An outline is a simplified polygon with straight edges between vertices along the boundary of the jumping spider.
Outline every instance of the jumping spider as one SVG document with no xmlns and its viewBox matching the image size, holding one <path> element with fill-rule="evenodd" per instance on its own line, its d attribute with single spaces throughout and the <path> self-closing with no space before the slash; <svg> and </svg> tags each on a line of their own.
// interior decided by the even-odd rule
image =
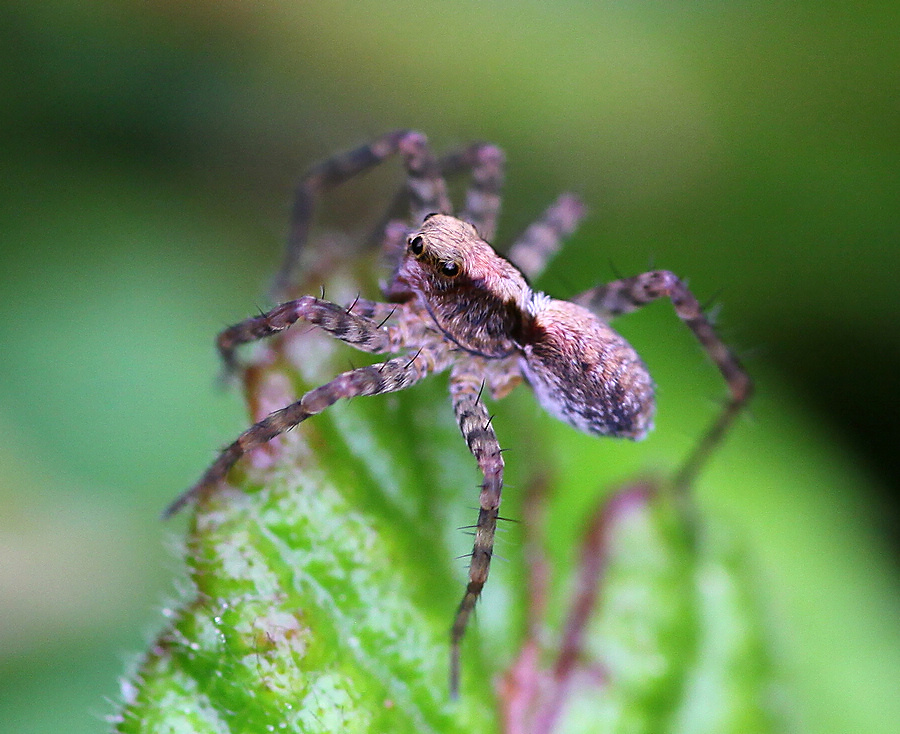
<svg viewBox="0 0 900 734">
<path fill-rule="evenodd" d="M 449 389 L 460 430 L 484 477 L 468 583 L 451 628 L 451 694 L 457 695 L 459 680 L 459 647 L 470 616 L 488 576 L 501 497 L 504 461 L 482 394 L 485 388 L 494 399 L 502 398 L 521 382 L 528 382 L 544 409 L 578 429 L 592 434 L 642 439 L 651 428 L 654 405 L 653 383 L 638 354 L 606 322 L 661 297 L 668 297 L 678 315 L 694 334 L 725 378 L 732 396 L 675 479 L 676 486 L 686 486 L 751 394 L 751 382 L 735 356 L 716 334 L 696 299 L 672 272 L 658 270 L 600 285 L 564 302 L 532 289 L 526 277 L 536 277 L 583 214 L 578 200 L 564 195 L 510 248 L 507 260 L 486 242 L 493 239 L 500 201 L 504 155 L 494 146 L 475 143 L 438 160 L 430 152 L 424 135 L 406 130 L 388 133 L 369 144 L 327 160 L 308 171 L 296 193 L 288 251 L 277 281 L 280 294 L 288 293 L 309 228 L 315 196 L 399 153 L 408 173 L 402 198 L 410 203 L 412 230 L 391 221 L 385 229 L 385 251 L 393 260 L 394 271 L 384 290 L 385 302 L 357 299 L 349 308 L 308 295 L 285 302 L 267 313 L 240 322 L 219 334 L 218 347 L 227 369 L 237 369 L 237 346 L 273 335 L 302 320 L 365 352 L 402 354 L 384 362 L 347 371 L 249 428 L 223 451 L 198 482 L 167 507 L 166 516 L 213 491 L 242 456 L 342 399 L 404 390 L 430 374 L 450 370 Z M 443 176 L 468 170 L 471 178 L 464 209 L 454 217 Z"/>
</svg>

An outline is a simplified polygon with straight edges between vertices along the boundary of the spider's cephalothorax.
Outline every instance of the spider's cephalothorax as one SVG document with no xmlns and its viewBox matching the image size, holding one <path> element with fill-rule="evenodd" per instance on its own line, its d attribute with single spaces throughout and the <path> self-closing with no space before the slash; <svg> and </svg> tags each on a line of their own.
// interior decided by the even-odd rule
<svg viewBox="0 0 900 734">
<path fill-rule="evenodd" d="M 522 273 L 481 240 L 472 225 L 448 215 L 433 215 L 409 238 L 407 251 L 399 270 L 399 279 L 409 287 L 446 339 L 470 354 L 496 360 L 515 355 L 519 372 L 533 388 L 544 409 L 585 432 L 642 439 L 651 426 L 653 407 L 653 385 L 639 356 L 616 332 L 584 307 L 532 291 Z"/>
<path fill-rule="evenodd" d="M 388 222 L 384 242 L 395 273 L 385 287 L 385 303 L 358 299 L 348 308 L 306 295 L 232 326 L 219 334 L 218 347 L 228 369 L 238 369 L 235 352 L 239 345 L 275 334 L 302 319 L 364 352 L 401 354 L 378 364 L 347 371 L 255 424 L 224 449 L 200 480 L 167 508 L 167 515 L 212 491 L 242 456 L 341 399 L 403 390 L 432 373 L 449 370 L 451 400 L 461 432 L 484 477 L 467 586 L 451 629 L 451 693 L 458 690 L 460 641 L 488 575 L 503 483 L 503 457 L 482 395 L 485 390 L 497 400 L 525 380 L 548 412 L 584 432 L 641 439 L 652 427 L 653 387 L 643 362 L 628 344 L 606 322 L 660 297 L 669 297 L 678 315 L 699 340 L 728 383 L 732 398 L 673 481 L 678 488 L 685 488 L 751 394 L 751 382 L 733 354 L 718 337 L 692 294 L 671 271 L 653 271 L 593 288 L 566 302 L 532 290 L 526 277 L 536 278 L 584 213 L 574 196 L 562 195 L 508 250 L 508 259 L 497 254 L 487 241 L 493 238 L 499 207 L 503 156 L 495 146 L 475 143 L 438 159 L 432 156 L 421 133 L 397 130 L 359 148 L 327 160 L 310 170 L 297 191 L 287 254 L 277 281 L 279 293 L 290 293 L 299 255 L 306 240 L 315 196 L 399 152 L 408 173 L 403 198 L 409 201 L 412 226 Z M 472 181 L 459 217 L 452 216 L 443 176 L 468 171 Z"/>
</svg>

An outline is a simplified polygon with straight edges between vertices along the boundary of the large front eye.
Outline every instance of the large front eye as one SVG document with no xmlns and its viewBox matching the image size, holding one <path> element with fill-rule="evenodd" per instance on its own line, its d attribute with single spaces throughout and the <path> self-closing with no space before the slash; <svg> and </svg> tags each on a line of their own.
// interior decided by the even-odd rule
<svg viewBox="0 0 900 734">
<path fill-rule="evenodd" d="M 440 269 L 441 274 L 449 278 L 454 278 L 460 273 L 460 267 L 458 263 L 451 261 L 446 261 L 441 264 Z"/>
<path fill-rule="evenodd" d="M 424 251 L 424 242 L 421 235 L 417 235 L 411 238 L 408 242 L 409 251 L 416 257 L 421 256 Z"/>
</svg>

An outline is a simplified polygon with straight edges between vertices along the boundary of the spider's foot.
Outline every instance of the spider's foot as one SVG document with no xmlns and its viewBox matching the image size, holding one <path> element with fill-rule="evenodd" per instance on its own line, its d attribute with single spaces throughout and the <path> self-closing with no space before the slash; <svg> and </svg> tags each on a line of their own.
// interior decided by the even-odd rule
<svg viewBox="0 0 900 734">
<path fill-rule="evenodd" d="M 180 510 L 199 496 L 199 488 L 194 486 L 184 492 L 177 497 L 164 509 L 161 515 L 161 520 L 167 520 L 177 514 Z"/>
</svg>

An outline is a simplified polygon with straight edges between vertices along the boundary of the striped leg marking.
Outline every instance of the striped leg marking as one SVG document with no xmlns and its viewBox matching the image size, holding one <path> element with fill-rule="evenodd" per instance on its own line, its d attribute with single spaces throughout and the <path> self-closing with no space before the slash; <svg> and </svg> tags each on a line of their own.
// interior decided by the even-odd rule
<svg viewBox="0 0 900 734">
<path fill-rule="evenodd" d="M 509 260 L 529 279 L 537 278 L 543 271 L 549 261 L 560 249 L 563 239 L 573 232 L 585 214 L 585 208 L 578 198 L 570 194 L 563 194 L 543 214 L 537 221 L 530 225 L 517 241 L 513 244 L 508 253 Z"/>
<path fill-rule="evenodd" d="M 482 383 L 481 378 L 461 368 L 455 368 L 451 374 L 450 391 L 459 427 L 471 452 L 476 459 L 484 478 L 480 495 L 480 509 L 475 531 L 475 538 L 469 570 L 469 581 L 457 612 L 451 631 L 451 653 L 450 692 L 453 699 L 458 696 L 460 672 L 460 644 L 473 610 L 488 577 L 501 498 L 504 465 L 498 440 L 490 423 L 490 416 L 485 405 L 481 400 Z"/>
<path fill-rule="evenodd" d="M 394 392 L 408 388 L 434 370 L 436 362 L 424 353 L 414 356 L 401 356 L 382 363 L 363 367 L 342 373 L 329 382 L 306 393 L 300 400 L 271 414 L 245 431 L 230 445 L 224 449 L 198 482 L 173 501 L 162 514 L 164 518 L 170 517 L 191 501 L 202 498 L 212 491 L 226 476 L 231 468 L 246 454 L 329 407 L 340 399 Z"/>
<path fill-rule="evenodd" d="M 396 351 L 390 330 L 382 328 L 378 322 L 333 303 L 311 296 L 305 296 L 285 303 L 264 314 L 249 318 L 222 331 L 217 338 L 217 346 L 227 371 L 234 372 L 239 368 L 235 352 L 240 345 L 268 337 L 286 329 L 299 320 L 304 320 L 321 328 L 335 337 L 363 351 L 374 353 Z M 366 301 L 366 311 L 385 313 L 397 307 L 389 304 L 378 304 L 377 310 L 373 302 Z"/>
<path fill-rule="evenodd" d="M 450 203 L 438 164 L 428 147 L 425 136 L 412 130 L 397 130 L 386 134 L 369 143 L 327 159 L 312 167 L 302 178 L 295 193 L 291 216 L 290 231 L 285 255 L 274 285 L 273 294 L 280 299 L 290 291 L 302 251 L 308 238 L 316 197 L 322 193 L 374 167 L 398 152 L 403 156 L 407 171 L 407 184 L 415 223 L 419 224 L 427 214 L 434 212 L 450 213 Z"/>
</svg>

